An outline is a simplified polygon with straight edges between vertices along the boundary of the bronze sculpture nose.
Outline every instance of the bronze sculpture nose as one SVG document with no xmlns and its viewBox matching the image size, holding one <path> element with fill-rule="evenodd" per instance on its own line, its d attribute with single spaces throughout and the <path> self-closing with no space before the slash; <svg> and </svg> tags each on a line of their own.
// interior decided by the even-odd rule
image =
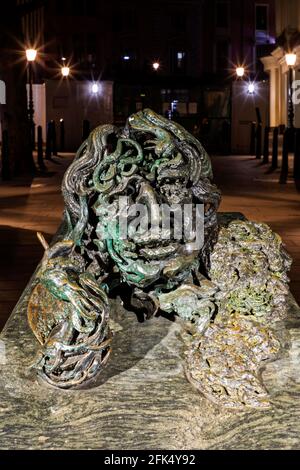
<svg viewBox="0 0 300 470">
<path fill-rule="evenodd" d="M 152 187 L 148 182 L 142 182 L 140 185 L 139 193 L 137 198 L 136 203 L 145 205 L 151 218 L 151 222 L 153 226 L 159 226 L 160 220 L 160 211 L 159 202 L 156 193 Z"/>
</svg>

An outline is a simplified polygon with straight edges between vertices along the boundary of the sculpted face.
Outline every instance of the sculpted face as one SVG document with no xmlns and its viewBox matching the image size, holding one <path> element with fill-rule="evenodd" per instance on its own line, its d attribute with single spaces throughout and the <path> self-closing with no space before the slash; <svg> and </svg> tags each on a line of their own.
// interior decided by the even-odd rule
<svg viewBox="0 0 300 470">
<path fill-rule="evenodd" d="M 96 228 L 97 238 L 95 242 L 104 257 L 107 253 L 117 266 L 124 281 L 130 284 L 143 287 L 156 283 L 172 287 L 189 275 L 192 268 L 198 266 L 201 253 L 205 256 L 205 251 L 213 239 L 216 228 L 216 212 L 219 202 L 219 191 L 210 183 L 211 171 L 209 158 L 198 142 L 184 130 L 149 110 L 132 115 L 122 133 L 113 132 L 108 135 L 102 161 L 95 167 L 89 186 L 97 196 L 92 206 L 98 221 Z"/>
</svg>

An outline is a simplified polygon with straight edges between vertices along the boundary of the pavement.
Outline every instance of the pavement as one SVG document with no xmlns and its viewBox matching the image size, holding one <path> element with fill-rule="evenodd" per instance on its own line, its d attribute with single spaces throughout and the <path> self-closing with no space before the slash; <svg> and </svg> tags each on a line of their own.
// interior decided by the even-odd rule
<svg viewBox="0 0 300 470">
<path fill-rule="evenodd" d="M 43 254 L 43 249 L 36 236 L 37 231 L 42 231 L 46 239 L 50 241 L 61 221 L 63 208 L 63 201 L 60 191 L 61 180 L 66 169 L 74 158 L 74 154 L 64 153 L 58 157 L 54 157 L 52 161 L 46 161 L 47 172 L 34 178 L 26 177 L 18 177 L 6 182 L 0 181 L 0 318 L 0 332 L 3 327 L 35 269 Z"/>
<path fill-rule="evenodd" d="M 41 231 L 49 242 L 57 229 L 62 218 L 63 203 L 60 188 L 63 173 L 74 158 L 74 154 L 64 153 L 47 163 L 48 174 L 38 176 L 33 179 L 27 178 L 16 178 L 8 182 L 0 182 L 0 331 L 4 325 L 36 267 L 43 253 L 43 249 L 36 237 L 36 232 Z M 216 183 L 221 189 L 223 196 L 220 210 L 226 212 L 241 212 L 251 220 L 267 223 L 275 231 L 281 235 L 294 261 L 290 275 L 291 281 L 291 290 L 297 301 L 300 302 L 300 193 L 290 174 L 287 184 L 279 184 L 279 170 L 270 173 L 270 165 L 262 165 L 261 161 L 249 156 L 213 156 L 212 161 Z"/>
</svg>

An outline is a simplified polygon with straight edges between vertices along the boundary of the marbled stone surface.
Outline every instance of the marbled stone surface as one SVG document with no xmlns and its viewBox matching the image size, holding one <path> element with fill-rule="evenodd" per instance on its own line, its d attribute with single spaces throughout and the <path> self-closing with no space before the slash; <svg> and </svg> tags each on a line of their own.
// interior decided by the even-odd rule
<svg viewBox="0 0 300 470">
<path fill-rule="evenodd" d="M 179 336 L 180 324 L 163 317 L 154 318 L 143 323 L 138 322 L 135 314 L 126 311 L 115 301 L 112 310 L 114 335 L 113 352 L 107 367 L 92 388 L 68 391 L 55 389 L 38 382 L 34 374 L 28 368 L 38 346 L 27 324 L 26 307 L 28 297 L 34 282 L 29 283 L 0 337 L 0 449 L 214 449 L 300 449 L 300 310 L 291 296 L 289 318 L 277 328 L 284 332 L 286 349 L 280 358 L 264 366 L 263 377 L 271 396 L 272 408 L 264 411 L 247 410 L 242 412 L 220 409 L 198 394 L 186 380 L 183 371 L 183 348 Z"/>
</svg>

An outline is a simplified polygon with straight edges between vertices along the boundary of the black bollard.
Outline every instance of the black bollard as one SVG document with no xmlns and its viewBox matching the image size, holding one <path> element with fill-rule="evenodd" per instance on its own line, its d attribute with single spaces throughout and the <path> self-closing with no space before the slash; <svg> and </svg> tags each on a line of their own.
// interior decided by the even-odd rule
<svg viewBox="0 0 300 470">
<path fill-rule="evenodd" d="M 47 160 L 51 160 L 52 148 L 52 129 L 53 129 L 51 121 L 47 124 L 46 144 L 46 152 L 45 159 Z"/>
<path fill-rule="evenodd" d="M 255 122 L 253 122 L 251 123 L 250 140 L 250 155 L 253 156 L 255 155 Z"/>
<path fill-rule="evenodd" d="M 269 163 L 269 132 L 270 128 L 267 126 L 266 125 L 264 132 L 264 136 L 263 153 L 263 159 L 262 163 L 265 164 Z"/>
<path fill-rule="evenodd" d="M 294 161 L 293 172 L 293 176 L 295 180 L 300 180 L 300 129 L 295 129 L 295 135 L 294 154 Z"/>
<path fill-rule="evenodd" d="M 39 125 L 37 128 L 37 159 L 40 170 L 45 170 L 46 168 L 43 158 L 43 149 L 42 130 L 42 126 Z"/>
<path fill-rule="evenodd" d="M 9 140 L 8 131 L 3 129 L 2 134 L 2 147 L 1 152 L 2 168 L 1 177 L 2 175 L 2 180 L 6 181 L 11 179 L 10 169 L 9 158 Z"/>
<path fill-rule="evenodd" d="M 82 132 L 82 141 L 85 141 L 88 137 L 90 133 L 90 122 L 88 120 L 84 119 L 83 121 Z"/>
<path fill-rule="evenodd" d="M 280 184 L 284 184 L 287 182 L 288 174 L 288 161 L 290 144 L 291 132 L 291 128 L 286 128 L 283 135 L 282 159 L 281 170 L 279 182 Z"/>
<path fill-rule="evenodd" d="M 279 131 L 278 127 L 275 127 L 273 131 L 273 135 L 272 152 L 272 161 L 271 168 L 275 170 L 276 169 L 278 168 L 278 135 Z"/>
<path fill-rule="evenodd" d="M 65 131 L 64 120 L 62 119 L 60 119 L 60 151 L 63 152 L 65 151 Z"/>
<path fill-rule="evenodd" d="M 56 129 L 56 125 L 54 120 L 51 121 L 52 129 L 52 150 L 53 156 L 57 156 L 57 146 Z"/>
<path fill-rule="evenodd" d="M 259 159 L 261 158 L 262 142 L 262 125 L 260 122 L 257 124 L 256 133 L 256 158 Z"/>
</svg>

